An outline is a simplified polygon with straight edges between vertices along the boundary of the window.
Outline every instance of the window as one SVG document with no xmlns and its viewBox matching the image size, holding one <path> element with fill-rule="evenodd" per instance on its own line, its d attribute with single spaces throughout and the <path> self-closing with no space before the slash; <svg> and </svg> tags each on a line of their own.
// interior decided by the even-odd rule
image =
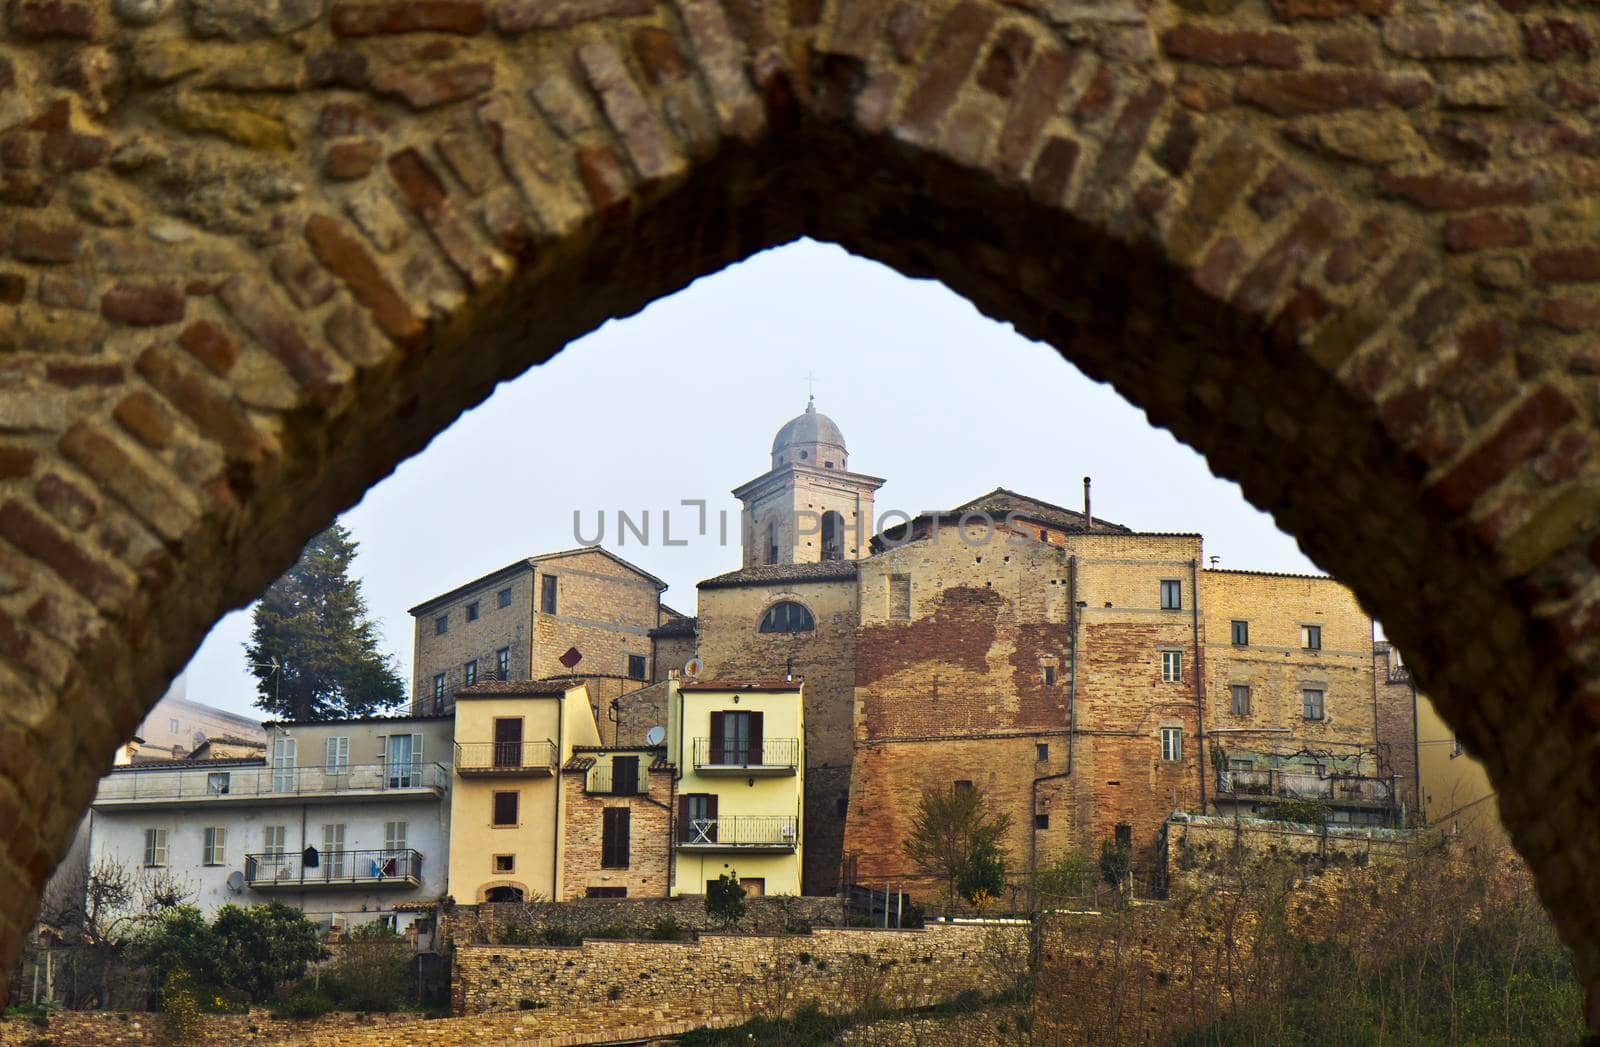
<svg viewBox="0 0 1600 1047">
<path fill-rule="evenodd" d="M 1126 850 L 1131 850 L 1132 844 L 1132 829 L 1131 825 L 1125 823 L 1116 825 L 1114 830 L 1116 847 Z"/>
<path fill-rule="evenodd" d="M 496 651 L 496 668 L 497 678 L 503 681 L 508 679 L 509 667 L 509 647 L 502 647 Z"/>
<path fill-rule="evenodd" d="M 475 601 L 466 605 L 466 620 L 470 622 L 478 620 L 480 616 L 480 602 Z"/>
<path fill-rule="evenodd" d="M 893 620 L 909 620 L 911 616 L 911 578 L 909 574 L 898 574 L 889 576 L 888 603 L 888 617 Z"/>
<path fill-rule="evenodd" d="M 776 525 L 769 523 L 766 534 L 767 542 L 767 549 L 766 564 L 773 565 L 778 563 L 779 548 L 776 535 Z"/>
<path fill-rule="evenodd" d="M 477 681 L 477 662 L 475 658 L 465 663 L 464 671 L 465 687 L 472 687 Z"/>
<path fill-rule="evenodd" d="M 591 886 L 585 888 L 585 897 L 590 898 L 627 898 L 627 887 Z"/>
<path fill-rule="evenodd" d="M 1047 830 L 1049 827 L 1049 815 L 1045 813 L 1035 815 L 1035 826 L 1036 830 Z"/>
<path fill-rule="evenodd" d="M 1054 666 L 1045 666 L 1043 669 L 1044 682 L 1045 686 L 1054 686 L 1056 670 Z"/>
<path fill-rule="evenodd" d="M 497 606 L 500 608 L 506 608 L 510 606 L 512 601 L 512 589 L 508 587 L 500 590 L 497 594 Z"/>
<path fill-rule="evenodd" d="M 759 629 L 760 633 L 787 633 L 811 631 L 815 628 L 814 620 L 809 610 L 800 604 L 785 600 L 770 607 L 761 621 Z"/>
<path fill-rule="evenodd" d="M 1235 684 L 1230 686 L 1232 705 L 1232 714 L 1239 716 L 1246 716 L 1250 714 L 1251 708 L 1251 686 Z"/>
<path fill-rule="evenodd" d="M 435 623 L 435 631 L 436 635 L 443 635 L 447 633 L 449 624 L 448 615 L 437 616 Z"/>
<path fill-rule="evenodd" d="M 1451 758 L 1462 756 L 1464 751 L 1458 735 L 1452 735 L 1453 743 L 1452 747 Z"/>
<path fill-rule="evenodd" d="M 493 862 L 493 868 L 496 873 L 513 873 L 515 870 L 515 856 L 511 854 L 494 855 Z"/>
<path fill-rule="evenodd" d="M 1321 627 L 1317 625 L 1302 625 L 1301 630 L 1302 647 L 1307 650 L 1320 650 L 1322 646 Z"/>
<path fill-rule="evenodd" d="M 647 661 L 645 655 L 637 655 L 629 654 L 627 658 L 627 674 L 630 679 L 639 680 L 646 680 Z"/>
<path fill-rule="evenodd" d="M 1161 731 L 1161 757 L 1163 761 L 1173 762 L 1182 761 L 1182 729 L 1177 727 L 1163 727 Z"/>
<path fill-rule="evenodd" d="M 1045 743 L 1038 743 L 1036 746 L 1036 759 L 1040 762 L 1046 762 L 1049 758 L 1049 746 Z"/>
<path fill-rule="evenodd" d="M 229 794 L 231 785 L 231 772 L 212 772 L 207 774 L 207 795 L 214 796 L 224 796 Z"/>
<path fill-rule="evenodd" d="M 1182 652 L 1173 650 L 1161 651 L 1161 670 L 1163 682 L 1176 683 L 1181 683 L 1183 678 L 1182 669 Z"/>
<path fill-rule="evenodd" d="M 144 862 L 145 867 L 164 867 L 168 864 L 167 831 L 163 829 L 145 829 Z"/>
<path fill-rule="evenodd" d="M 323 851 L 322 858 L 327 877 L 335 879 L 346 876 L 346 825 L 342 823 L 324 823 L 323 827 Z"/>
<path fill-rule="evenodd" d="M 1182 609 L 1181 594 L 1181 582 L 1177 580 L 1161 580 L 1160 585 L 1160 608 L 1165 609 Z"/>
<path fill-rule="evenodd" d="M 972 780 L 956 780 L 953 784 L 954 790 L 958 792 L 973 790 L 973 784 Z"/>
<path fill-rule="evenodd" d="M 433 696 L 437 704 L 443 700 L 445 696 L 446 686 L 446 674 L 441 672 L 435 675 L 433 679 Z"/>
<path fill-rule="evenodd" d="M 1231 622 L 1232 644 L 1236 646 L 1247 646 L 1249 642 L 1249 622 L 1244 620 L 1235 620 Z"/>
<path fill-rule="evenodd" d="M 386 821 L 384 832 L 384 850 L 391 852 L 404 851 L 408 849 L 408 823 L 404 821 Z"/>
<path fill-rule="evenodd" d="M 493 793 L 493 806 L 492 825 L 499 827 L 515 826 L 518 822 L 518 808 L 519 794 L 514 791 Z"/>
<path fill-rule="evenodd" d="M 713 765 L 760 766 L 763 762 L 763 714 L 759 712 L 735 711 L 714 711 L 710 715 L 709 763 Z"/>
<path fill-rule="evenodd" d="M 294 737 L 279 737 L 273 738 L 271 763 L 272 771 L 272 792 L 293 792 L 296 788 L 298 781 L 296 770 L 297 741 Z"/>
<path fill-rule="evenodd" d="M 1325 710 L 1324 705 L 1325 693 L 1322 689 L 1306 688 L 1302 690 L 1303 704 L 1303 719 L 1310 721 L 1320 721 L 1324 719 Z"/>
<path fill-rule="evenodd" d="M 554 575 L 545 574 L 541 578 L 541 612 L 553 614 L 557 612 L 558 579 Z"/>
<path fill-rule="evenodd" d="M 631 810 L 625 807 L 604 808 L 602 831 L 601 864 L 603 868 L 627 868 L 629 864 L 629 854 L 631 819 Z"/>
<path fill-rule="evenodd" d="M 520 767 L 522 763 L 523 722 L 521 718 L 495 718 L 494 726 L 493 767 L 504 768 Z"/>
<path fill-rule="evenodd" d="M 640 794 L 639 783 L 639 756 L 617 756 L 612 758 L 612 793 L 616 795 L 636 795 Z"/>
<path fill-rule="evenodd" d="M 174 718 L 169 720 L 169 733 L 176 734 L 180 733 L 180 721 Z"/>
<path fill-rule="evenodd" d="M 348 736 L 331 736 L 325 739 L 325 771 L 329 774 L 340 774 L 347 773 L 349 769 L 349 746 L 350 740 Z"/>
<path fill-rule="evenodd" d="M 845 528 L 842 515 L 836 511 L 828 511 L 823 514 L 821 525 L 821 537 L 822 541 L 821 556 L 822 561 L 837 561 L 843 559 L 844 549 L 843 545 Z"/>
<path fill-rule="evenodd" d="M 1255 764 L 1253 758 L 1241 758 L 1233 757 L 1229 759 L 1228 765 L 1229 771 L 1238 771 L 1249 772 L 1254 770 Z"/>
<path fill-rule="evenodd" d="M 286 826 L 263 826 L 263 850 L 266 856 L 272 858 L 282 858 L 286 852 Z"/>
<path fill-rule="evenodd" d="M 208 866 L 219 866 L 225 864 L 225 851 L 226 829 L 219 827 L 208 827 L 203 830 L 204 839 L 203 843 L 202 864 Z"/>
<path fill-rule="evenodd" d="M 679 841 L 688 845 L 717 843 L 717 796 L 713 794 L 681 794 L 679 800 Z"/>
</svg>

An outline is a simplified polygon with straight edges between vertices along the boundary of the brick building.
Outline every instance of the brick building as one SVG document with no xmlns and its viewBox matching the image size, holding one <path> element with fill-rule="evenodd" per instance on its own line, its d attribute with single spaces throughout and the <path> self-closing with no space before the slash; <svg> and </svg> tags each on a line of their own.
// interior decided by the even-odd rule
<svg viewBox="0 0 1600 1047">
<path fill-rule="evenodd" d="M 664 746 L 576 747 L 562 771 L 567 799 L 564 813 L 562 857 L 564 872 L 559 900 L 589 897 L 667 897 L 669 893 L 675 787 L 673 766 L 667 762 L 665 747 Z"/>
<path fill-rule="evenodd" d="M 594 546 L 526 558 L 409 608 L 415 620 L 412 712 L 438 714 L 451 709 L 457 692 L 482 680 L 519 681 L 569 677 L 595 681 L 591 691 L 601 710 L 622 692 L 647 685 L 652 677 L 652 631 L 663 623 L 660 596 L 667 584 L 611 552 Z"/>
</svg>

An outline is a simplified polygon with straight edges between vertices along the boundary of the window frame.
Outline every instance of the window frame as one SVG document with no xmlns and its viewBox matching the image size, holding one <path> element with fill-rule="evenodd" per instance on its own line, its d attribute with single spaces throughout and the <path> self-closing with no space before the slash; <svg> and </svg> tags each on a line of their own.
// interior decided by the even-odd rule
<svg viewBox="0 0 1600 1047">
<path fill-rule="evenodd" d="M 1302 719 L 1307 722 L 1326 722 L 1326 687 L 1302 686 Z M 1308 715 L 1312 708 L 1312 703 L 1308 697 L 1313 694 L 1317 695 L 1315 706 L 1316 716 Z"/>
<path fill-rule="evenodd" d="M 226 846 L 227 828 L 219 826 L 208 826 L 203 828 L 202 839 L 202 857 L 201 866 L 206 867 L 218 867 L 226 864 Z"/>
<path fill-rule="evenodd" d="M 433 698 L 437 700 L 441 700 L 446 696 L 447 682 L 447 675 L 444 671 L 434 674 L 433 682 L 434 686 L 433 694 Z"/>
<path fill-rule="evenodd" d="M 331 735 L 324 738 L 324 774 L 347 774 L 350 770 L 350 737 L 346 735 Z"/>
<path fill-rule="evenodd" d="M 1181 763 L 1183 758 L 1183 730 L 1181 726 L 1164 726 L 1160 728 L 1161 750 L 1161 756 L 1162 762 L 1171 763 Z"/>
<path fill-rule="evenodd" d="M 1160 601 L 1159 606 L 1161 610 L 1183 610 L 1182 593 L 1182 579 L 1160 579 Z"/>
<path fill-rule="evenodd" d="M 1045 831 L 1049 829 L 1049 812 L 1035 813 L 1035 823 L 1034 825 L 1035 831 Z"/>
<path fill-rule="evenodd" d="M 496 654 L 496 671 L 499 679 L 504 680 L 509 679 L 509 666 L 510 646 L 498 648 Z"/>
<path fill-rule="evenodd" d="M 1249 646 L 1249 620 L 1231 620 L 1231 645 L 1236 647 Z"/>
<path fill-rule="evenodd" d="M 1236 716 L 1250 716 L 1252 711 L 1252 688 L 1250 684 L 1230 684 L 1230 697 L 1232 714 Z M 1242 695 L 1243 701 L 1239 701 Z"/>
<path fill-rule="evenodd" d="M 287 856 L 287 825 L 263 825 L 263 852 L 265 857 L 272 858 L 282 858 Z"/>
<path fill-rule="evenodd" d="M 491 866 L 496 875 L 515 874 L 516 854 L 503 854 L 493 854 Z"/>
<path fill-rule="evenodd" d="M 444 635 L 448 633 L 449 623 L 449 618 L 448 613 L 444 615 L 436 616 L 435 621 L 435 635 Z"/>
<path fill-rule="evenodd" d="M 815 617 L 809 608 L 796 600 L 780 600 L 766 608 L 758 625 L 758 632 L 762 634 L 791 634 L 812 632 L 816 630 Z M 793 622 L 794 612 L 796 608 L 802 616 L 797 623 Z M 778 619 L 781 610 L 782 620 Z"/>
<path fill-rule="evenodd" d="M 464 663 L 464 687 L 471 687 L 475 685 L 477 681 L 477 659 L 472 659 Z"/>
<path fill-rule="evenodd" d="M 543 573 L 540 576 L 541 580 L 540 603 L 540 613 L 551 614 L 558 614 L 559 600 L 559 575 Z"/>
<path fill-rule="evenodd" d="M 1048 743 L 1036 743 L 1036 755 L 1035 753 L 1036 762 L 1049 762 L 1049 747 Z"/>
<path fill-rule="evenodd" d="M 1322 637 L 1322 626 L 1318 624 L 1308 624 L 1302 623 L 1300 627 L 1301 631 L 1301 650 L 1320 652 L 1323 648 Z"/>
<path fill-rule="evenodd" d="M 1043 676 L 1044 686 L 1049 687 L 1055 686 L 1056 680 L 1056 667 L 1052 665 L 1043 666 Z"/>
<path fill-rule="evenodd" d="M 466 605 L 466 621 L 470 622 L 479 620 L 481 613 L 481 601 L 474 601 Z"/>
<path fill-rule="evenodd" d="M 144 830 L 144 868 L 168 868 L 171 860 L 168 845 L 168 830 L 164 828 L 149 827 Z"/>
<path fill-rule="evenodd" d="M 1183 654 L 1182 650 L 1166 649 L 1160 651 L 1161 657 L 1161 678 L 1163 683 L 1175 683 L 1180 684 L 1184 682 L 1183 671 Z"/>
<path fill-rule="evenodd" d="M 511 606 L 513 598 L 513 590 L 510 586 L 498 591 L 496 596 L 497 608 L 503 609 Z"/>
<path fill-rule="evenodd" d="M 637 654 L 627 654 L 627 677 L 632 680 L 643 681 L 648 679 L 648 656 Z M 637 664 L 638 670 L 636 674 L 634 670 Z"/>
<path fill-rule="evenodd" d="M 631 849 L 631 808 L 624 806 L 610 806 L 602 808 L 601 867 L 611 869 L 626 869 L 630 867 Z"/>
<path fill-rule="evenodd" d="M 517 828 L 520 824 L 520 792 L 516 790 L 496 790 L 491 793 L 490 827 L 495 828 Z M 510 821 L 502 820 L 502 803 L 508 801 L 510 808 Z"/>
</svg>

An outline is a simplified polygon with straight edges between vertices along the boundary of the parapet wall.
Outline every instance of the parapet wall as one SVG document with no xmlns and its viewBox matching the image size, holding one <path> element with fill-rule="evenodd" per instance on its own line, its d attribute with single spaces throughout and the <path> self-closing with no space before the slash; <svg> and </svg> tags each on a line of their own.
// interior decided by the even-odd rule
<svg viewBox="0 0 1600 1047">
<path fill-rule="evenodd" d="M 1008 959 L 1029 948 L 1031 928 L 1026 922 L 996 921 L 979 924 L 940 924 L 917 930 L 821 929 L 807 935 L 706 934 L 692 942 L 590 940 L 577 947 L 457 945 L 453 978 L 453 1004 L 458 1014 L 542 1008 L 558 1001 L 565 1005 L 610 1001 L 630 1005 L 652 1002 L 681 1007 L 686 996 L 701 1013 L 779 1016 L 810 1002 L 829 1012 L 856 1010 L 870 999 L 894 1009 L 935 1004 L 972 990 L 989 995 L 1005 989 Z"/>
<path fill-rule="evenodd" d="M 491 903 L 447 906 L 440 911 L 440 941 L 457 945 L 485 945 L 503 942 L 512 927 L 534 940 L 551 930 L 582 936 L 598 935 L 617 937 L 617 929 L 628 929 L 628 937 L 645 938 L 659 922 L 669 920 L 685 931 L 707 930 L 712 926 L 706 915 L 703 895 L 670 898 L 577 899 L 560 903 Z M 815 927 L 840 927 L 846 923 L 842 901 L 836 897 L 771 896 L 746 899 L 746 911 L 739 930 L 761 933 L 803 933 Z"/>
</svg>

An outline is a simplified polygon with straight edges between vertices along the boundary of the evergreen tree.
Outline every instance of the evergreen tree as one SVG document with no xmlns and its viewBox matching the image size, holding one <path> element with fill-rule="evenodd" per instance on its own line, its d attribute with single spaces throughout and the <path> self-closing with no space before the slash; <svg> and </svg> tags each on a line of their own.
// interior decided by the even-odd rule
<svg viewBox="0 0 1600 1047">
<path fill-rule="evenodd" d="M 406 693 L 392 656 L 379 651 L 377 629 L 369 617 L 359 580 L 349 578 L 349 567 L 358 546 L 344 527 L 337 523 L 308 542 L 297 563 L 269 587 L 254 610 L 252 640 L 246 647 L 246 659 L 258 681 L 257 707 L 276 717 L 295 720 L 322 720 L 369 715 L 403 702 Z"/>
</svg>

